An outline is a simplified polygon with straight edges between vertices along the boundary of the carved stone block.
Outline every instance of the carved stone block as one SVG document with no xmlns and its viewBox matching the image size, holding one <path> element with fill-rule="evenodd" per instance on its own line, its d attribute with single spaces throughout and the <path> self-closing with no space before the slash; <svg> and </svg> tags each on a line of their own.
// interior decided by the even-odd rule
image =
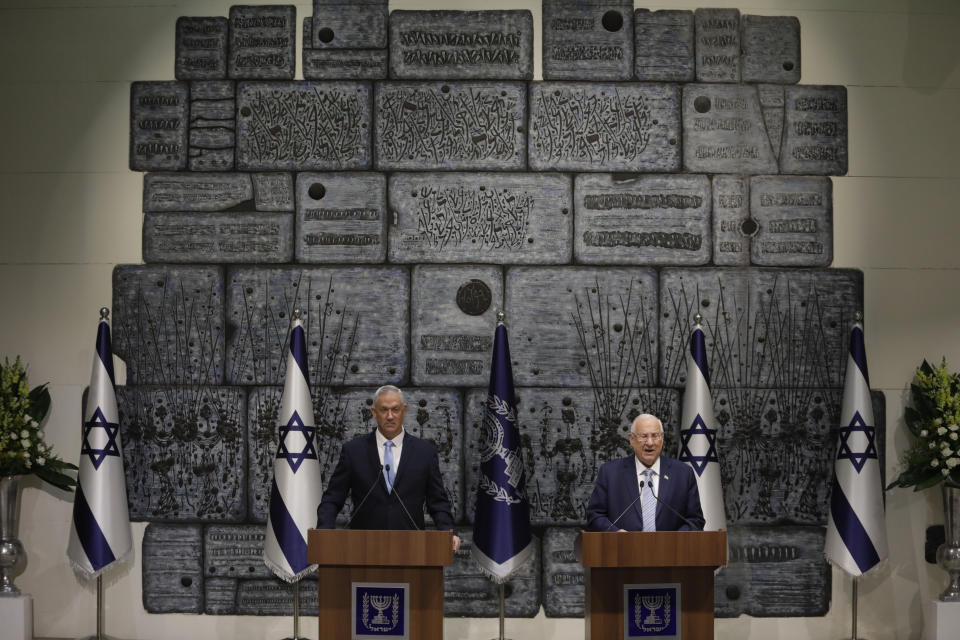
<svg viewBox="0 0 960 640">
<path fill-rule="evenodd" d="M 577 559 L 574 549 L 575 538 L 580 532 L 580 528 L 547 528 L 543 538 L 543 601 L 545 617 L 558 618 L 564 617 L 579 618 L 584 616 L 585 606 L 584 568 Z"/>
<path fill-rule="evenodd" d="M 505 308 L 507 325 L 512 335 L 511 350 L 515 383 L 521 386 L 572 386 L 577 387 L 606 386 L 603 381 L 619 380 L 634 386 L 648 386 L 656 383 L 658 321 L 657 274 L 653 269 L 620 267 L 558 268 L 514 267 L 507 270 Z"/>
<path fill-rule="evenodd" d="M 145 215 L 143 229 L 143 257 L 145 262 L 190 263 L 278 263 L 291 262 L 293 255 L 293 213 L 149 213 Z"/>
<path fill-rule="evenodd" d="M 296 7 L 292 5 L 267 6 L 235 5 L 230 7 L 230 42 L 228 62 L 228 74 L 231 79 L 292 80 L 295 74 L 296 18 Z"/>
<path fill-rule="evenodd" d="M 449 11 L 445 10 L 419 11 L 395 10 L 390 16 L 390 76 L 399 79 L 488 79 L 533 80 L 533 20 L 530 10 Z"/>
<path fill-rule="evenodd" d="M 664 172 L 678 171 L 680 167 L 680 90 L 678 85 L 633 83 L 623 84 L 569 83 L 545 83 L 531 83 L 529 163 L 532 170 Z"/>
<path fill-rule="evenodd" d="M 463 529 L 458 533 L 462 541 L 460 550 L 454 555 L 454 564 L 444 567 L 444 616 L 478 618 L 499 617 L 499 600 L 498 585 L 481 572 L 472 556 L 473 532 L 469 529 Z M 541 568 L 540 538 L 533 536 L 534 554 L 504 583 L 504 612 L 506 617 L 536 617 L 541 605 L 540 574 Z"/>
<path fill-rule="evenodd" d="M 204 613 L 208 615 L 235 615 L 238 584 L 238 580 L 234 578 L 217 578 L 205 577 L 204 582 Z"/>
<path fill-rule="evenodd" d="M 676 451 L 679 416 L 679 393 L 672 389 L 636 387 L 625 381 L 619 381 L 618 387 L 594 388 L 520 388 L 517 392 L 517 409 L 531 521 L 534 526 L 570 525 L 581 527 L 586 525 L 585 509 L 593 488 L 599 466 L 604 462 L 632 454 L 626 435 L 633 418 L 642 413 L 651 413 L 661 418 L 667 435 L 665 451 Z M 474 519 L 479 470 L 479 448 L 480 426 L 485 416 L 487 389 L 472 389 L 466 393 L 465 431 L 466 513 L 469 520 Z M 523 341 L 513 340 L 511 347 Z"/>
<path fill-rule="evenodd" d="M 477 81 L 452 83 L 429 82 L 377 82 L 375 94 L 376 126 L 376 167 L 381 170 L 521 170 L 526 168 L 526 113 L 527 85 L 519 82 L 490 82 Z"/>
<path fill-rule="evenodd" d="M 364 169 L 370 167 L 370 133 L 371 123 L 370 84 L 361 82 L 242 82 L 238 84 L 237 149 L 237 167 L 242 170 L 325 170 Z"/>
<path fill-rule="evenodd" d="M 296 251 L 297 263 L 357 263 L 384 262 L 386 255 L 386 176 L 379 173 L 300 173 L 297 178 Z"/>
<path fill-rule="evenodd" d="M 143 212 L 211 212 L 231 210 L 252 209 L 253 189 L 249 174 L 227 173 L 205 173 L 201 174 L 187 173 L 157 172 L 144 175 Z"/>
<path fill-rule="evenodd" d="M 544 80 L 630 80 L 633 75 L 633 2 L 629 0 L 544 0 L 542 4 L 542 70 Z"/>
<path fill-rule="evenodd" d="M 660 381 L 663 386 L 682 387 L 685 374 L 685 356 L 695 313 L 701 313 L 707 341 L 708 362 L 712 389 L 731 388 L 842 388 L 842 367 L 846 361 L 850 324 L 863 303 L 863 276 L 860 271 L 847 269 L 768 269 L 764 268 L 706 269 L 665 269 L 660 272 Z"/>
<path fill-rule="evenodd" d="M 313 19 L 311 15 L 303 19 L 303 55 L 302 59 L 303 77 L 308 80 L 373 80 L 386 79 L 388 74 L 388 50 L 384 48 L 376 49 L 338 49 L 332 48 L 314 49 L 312 45 Z"/>
<path fill-rule="evenodd" d="M 781 174 L 843 175 L 847 173 L 848 157 L 847 92 L 844 86 L 798 86 L 785 87 L 785 105 L 784 126 L 780 158 Z"/>
<path fill-rule="evenodd" d="M 223 17 L 178 17 L 176 24 L 176 44 L 175 77 L 179 80 L 205 80 L 222 79 L 227 77 L 227 52 L 228 20 Z"/>
<path fill-rule="evenodd" d="M 651 11 L 647 9 L 637 9 L 634 13 L 635 50 L 634 77 L 640 81 L 691 82 L 695 79 L 694 15 L 692 11 L 682 10 L 667 10 Z"/>
<path fill-rule="evenodd" d="M 224 363 L 224 321 L 223 270 L 213 266 L 118 265 L 113 272 L 113 352 L 127 364 L 127 384 L 219 384 L 223 381 Z"/>
<path fill-rule="evenodd" d="M 413 355 L 412 382 L 416 385 L 480 386 L 489 380 L 493 342 L 497 311 L 503 308 L 503 274 L 500 266 L 441 266 L 417 265 L 413 271 L 411 313 L 413 326 L 411 335 Z"/>
<path fill-rule="evenodd" d="M 235 97 L 235 82 L 226 80 L 191 81 L 190 87 L 189 158 L 189 167 L 191 171 L 228 171 L 233 170 L 236 120 Z"/>
<path fill-rule="evenodd" d="M 709 177 L 702 175 L 634 175 L 629 177 L 609 174 L 581 174 L 575 178 L 574 197 L 576 209 L 575 255 L 578 263 L 589 264 L 701 265 L 709 262 L 712 252 L 711 221 L 711 187 Z"/>
<path fill-rule="evenodd" d="M 712 177 L 713 217 L 713 263 L 719 266 L 749 266 L 750 260 L 752 238 L 756 235 L 758 228 L 756 222 L 750 216 L 749 178 L 744 176 L 723 175 Z"/>
<path fill-rule="evenodd" d="M 777 173 L 777 164 L 765 127 L 756 89 L 746 85 L 690 84 L 683 87 L 684 168 L 689 172 L 747 174 L 762 174 Z"/>
<path fill-rule="evenodd" d="M 257 578 L 270 578 L 274 575 L 264 562 L 263 548 L 266 531 L 265 526 L 261 524 L 252 525 L 212 525 L 207 527 L 204 533 L 204 574 L 208 580 L 212 578 L 250 579 Z"/>
<path fill-rule="evenodd" d="M 393 222 L 390 228 L 390 261 L 395 262 L 473 262 L 503 264 L 545 264 L 569 262 L 572 251 L 572 193 L 570 177 L 556 174 L 512 173 L 398 173 L 390 177 L 389 199 Z"/>
<path fill-rule="evenodd" d="M 189 105 L 187 82 L 132 82 L 131 88 L 129 168 L 133 171 L 160 171 L 185 169 L 187 165 L 187 137 Z"/>
<path fill-rule="evenodd" d="M 399 384 L 406 380 L 409 361 L 409 272 L 404 267 L 280 267 L 270 268 L 244 267 L 230 268 L 227 279 L 227 379 L 233 384 L 283 384 L 290 324 L 295 309 L 302 308 L 312 377 L 330 379 L 336 385 L 364 385 Z"/>
<path fill-rule="evenodd" d="M 257 211 L 295 211 L 295 201 L 293 185 L 293 176 L 289 173 L 258 173 L 252 175 L 255 207 Z"/>
<path fill-rule="evenodd" d="M 753 176 L 750 180 L 751 215 L 758 225 L 758 232 L 752 243 L 752 263 L 765 266 L 824 267 L 831 265 L 833 255 L 832 186 L 831 178 L 811 176 Z"/>
<path fill-rule="evenodd" d="M 311 34 L 311 44 L 314 49 L 371 48 L 383 48 L 387 46 L 388 0 L 313 0 L 313 28 Z"/>
<path fill-rule="evenodd" d="M 741 76 L 740 12 L 735 9 L 712 9 L 699 9 L 695 11 L 697 67 L 695 79 L 699 82 L 718 82 L 739 83 Z"/>
<path fill-rule="evenodd" d="M 184 386 L 142 387 L 117 387 L 117 398 L 124 444 L 123 450 L 130 518 L 135 521 L 180 521 L 237 522 L 246 518 L 247 482 L 244 464 L 246 449 L 246 397 L 242 389 L 231 387 Z"/>
<path fill-rule="evenodd" d="M 462 475 L 463 458 L 462 447 L 463 408 L 460 394 L 455 389 L 405 388 L 405 397 L 408 407 L 405 429 L 414 435 L 431 441 L 437 446 L 441 472 L 451 503 L 455 522 L 462 519 L 464 493 Z M 330 380 L 316 379 L 312 392 L 318 435 L 317 449 L 325 483 L 329 479 L 338 461 L 341 445 L 349 439 L 372 432 L 377 426 L 370 409 L 375 388 L 351 389 L 347 390 L 330 388 Z M 249 431 L 250 507 L 251 519 L 265 523 L 269 501 L 270 482 L 273 476 L 273 461 L 276 453 L 278 433 L 278 414 L 282 392 L 281 387 L 259 387 L 251 390 L 249 398 Z M 346 525 L 354 508 L 349 498 L 338 518 L 340 525 Z"/>
<path fill-rule="evenodd" d="M 784 115 L 784 85 L 761 84 L 756 86 L 767 134 L 774 152 L 779 162 L 782 143 L 782 139 Z"/>
<path fill-rule="evenodd" d="M 801 80 L 800 33 L 800 22 L 795 16 L 770 16 L 744 15 L 741 20 L 742 40 L 742 81 L 787 84 L 795 84 Z"/>
<path fill-rule="evenodd" d="M 238 582 L 236 611 L 237 615 L 280 616 L 291 616 L 293 612 L 293 586 L 277 578 L 256 580 L 243 580 Z M 314 575 L 301 580 L 299 590 L 300 605 L 299 612 L 301 616 L 317 616 L 318 604 L 317 581 Z"/>
<path fill-rule="evenodd" d="M 142 601 L 144 609 L 149 613 L 199 613 L 203 612 L 204 584 L 202 566 L 202 533 L 200 525 L 163 525 L 151 523 L 144 530 L 142 550 Z"/>
</svg>

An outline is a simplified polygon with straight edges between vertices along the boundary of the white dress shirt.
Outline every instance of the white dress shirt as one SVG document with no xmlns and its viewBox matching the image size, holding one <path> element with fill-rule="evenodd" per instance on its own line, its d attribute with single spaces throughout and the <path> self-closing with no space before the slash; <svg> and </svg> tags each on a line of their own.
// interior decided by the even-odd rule
<svg viewBox="0 0 960 640">
<path fill-rule="evenodd" d="M 399 470 L 403 441 L 405 432 L 402 428 L 400 433 L 391 440 L 394 444 L 393 449 L 394 468 L 391 471 L 395 478 L 398 468 Z M 377 445 L 379 461 L 382 467 L 384 464 L 384 458 L 385 448 L 384 443 L 388 441 L 378 428 L 375 433 Z"/>
<path fill-rule="evenodd" d="M 635 455 L 635 462 L 637 475 L 638 489 L 642 492 L 645 488 L 645 472 L 647 468 Z M 659 496 L 660 463 L 660 459 L 659 455 L 654 464 L 650 467 L 653 471 L 651 479 L 653 486 L 655 496 Z"/>
</svg>

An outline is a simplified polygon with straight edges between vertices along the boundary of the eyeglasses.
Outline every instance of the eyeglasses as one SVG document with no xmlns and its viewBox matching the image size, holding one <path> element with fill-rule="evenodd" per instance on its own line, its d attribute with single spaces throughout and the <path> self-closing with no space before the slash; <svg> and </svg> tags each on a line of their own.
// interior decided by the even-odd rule
<svg viewBox="0 0 960 640">
<path fill-rule="evenodd" d="M 649 442 L 654 443 L 659 442 L 663 438 L 663 434 L 659 433 L 649 434 L 638 434 L 630 432 L 628 436 L 641 442 Z"/>
</svg>

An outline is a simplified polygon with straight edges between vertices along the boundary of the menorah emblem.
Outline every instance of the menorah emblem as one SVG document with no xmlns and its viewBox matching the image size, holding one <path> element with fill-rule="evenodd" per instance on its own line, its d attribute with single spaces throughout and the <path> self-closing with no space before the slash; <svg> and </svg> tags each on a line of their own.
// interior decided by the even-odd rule
<svg viewBox="0 0 960 640">
<path fill-rule="evenodd" d="M 663 624 L 663 619 L 656 613 L 663 605 L 664 596 L 643 596 L 641 600 L 643 606 L 649 610 L 649 614 L 644 618 L 643 623 L 644 626 L 659 626 Z"/>
<path fill-rule="evenodd" d="M 390 625 L 390 620 L 384 615 L 384 611 L 393 604 L 393 597 L 388 594 L 383 594 L 379 595 L 371 595 L 370 602 L 377 611 L 377 615 L 370 621 L 370 625 Z"/>
</svg>

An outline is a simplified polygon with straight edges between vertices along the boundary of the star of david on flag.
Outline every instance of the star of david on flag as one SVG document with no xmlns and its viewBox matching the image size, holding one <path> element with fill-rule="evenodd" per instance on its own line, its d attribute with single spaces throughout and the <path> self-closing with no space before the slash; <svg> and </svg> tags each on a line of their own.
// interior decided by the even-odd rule
<svg viewBox="0 0 960 640">
<path fill-rule="evenodd" d="M 681 440 L 679 460 L 690 465 L 695 473 L 705 522 L 704 531 L 726 529 L 726 522 L 717 439 L 718 433 L 709 386 L 710 379 L 707 358 L 705 338 L 698 316 L 696 324 L 691 335 L 690 344 L 686 359 L 687 376 L 683 399 L 680 434 Z"/>
<path fill-rule="evenodd" d="M 830 505 L 825 543 L 825 555 L 828 561 L 854 576 L 862 575 L 880 564 L 888 555 L 884 515 L 882 484 L 862 325 L 858 322 L 852 327 L 841 410 L 838 449 L 830 498 Z"/>
<path fill-rule="evenodd" d="M 93 364 L 82 429 L 82 440 L 78 472 L 78 481 L 74 497 L 73 515 L 67 553 L 72 566 L 81 573 L 90 577 L 98 576 L 115 562 L 124 558 L 132 549 L 132 538 L 129 518 L 120 432 L 120 424 L 114 386 L 114 375 L 108 311 L 103 309 L 98 327 Z"/>
<path fill-rule="evenodd" d="M 279 415 L 277 452 L 275 456 L 264 547 L 264 561 L 277 576 L 288 582 L 295 582 L 317 568 L 307 563 L 307 531 L 316 525 L 316 515 L 322 494 L 322 476 L 316 448 L 317 431 L 310 392 L 305 332 L 297 312 L 291 329 L 284 387 Z"/>
</svg>

